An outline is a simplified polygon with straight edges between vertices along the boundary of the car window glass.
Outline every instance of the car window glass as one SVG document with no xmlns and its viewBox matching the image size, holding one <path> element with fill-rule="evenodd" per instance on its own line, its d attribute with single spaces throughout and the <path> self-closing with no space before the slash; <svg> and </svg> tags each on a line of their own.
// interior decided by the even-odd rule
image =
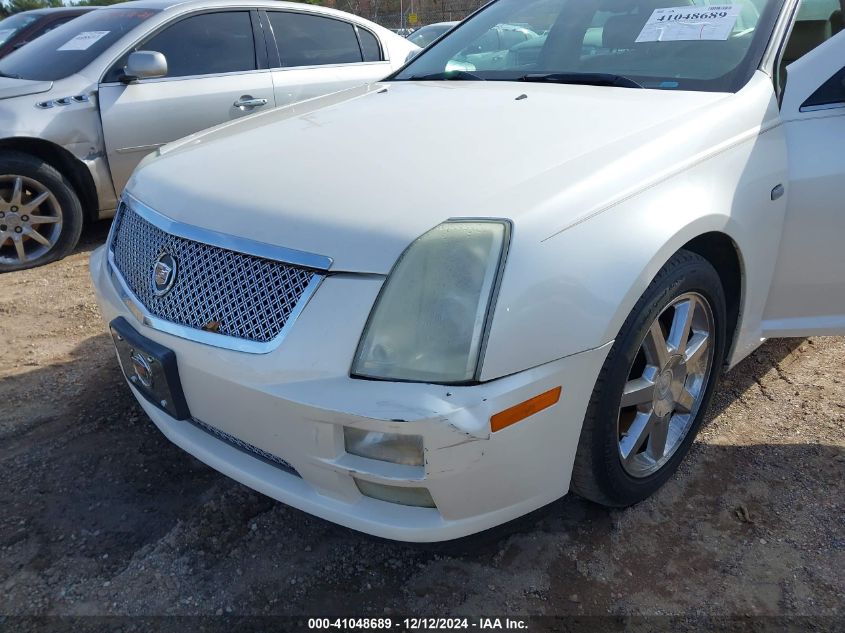
<svg viewBox="0 0 845 633">
<path fill-rule="evenodd" d="M 785 66 L 802 57 L 831 37 L 834 31 L 834 22 L 837 16 L 837 12 L 841 13 L 838 0 L 802 0 L 797 18 L 784 51 L 784 60 Z"/>
<path fill-rule="evenodd" d="M 30 15 L 13 15 L 0 21 L 0 45 L 2 45 L 17 33 L 30 25 L 38 19 L 34 16 Z"/>
<path fill-rule="evenodd" d="M 394 78 L 401 80 L 416 77 L 438 77 L 444 73 L 463 71 L 485 80 L 516 81 L 528 74 L 549 76 L 584 75 L 620 75 L 648 88 L 691 90 L 732 91 L 744 84 L 758 67 L 783 0 L 734 0 L 724 3 L 705 0 L 498 0 L 460 24 L 445 37 L 418 56 Z M 507 34 L 524 33 L 525 41 L 513 42 Z M 499 32 L 499 40 L 494 42 L 490 35 Z"/>
<path fill-rule="evenodd" d="M 797 17 L 782 55 L 779 73 L 781 86 L 786 79 L 786 66 L 802 57 L 830 38 L 841 29 L 837 27 L 837 22 L 841 22 L 842 14 L 838 0 L 801 0 Z"/>
<path fill-rule="evenodd" d="M 465 49 L 465 54 L 484 53 L 500 50 L 499 28 L 493 28 L 487 32 Z"/>
<path fill-rule="evenodd" d="M 278 47 L 282 67 L 297 67 L 362 62 L 363 58 L 353 26 L 349 23 L 331 18 L 294 12 L 269 11 L 268 15 Z"/>
<path fill-rule="evenodd" d="M 506 50 L 516 45 L 525 41 L 526 41 L 527 37 L 524 32 L 516 30 L 503 30 L 500 34 L 500 48 Z"/>
<path fill-rule="evenodd" d="M 372 33 L 365 29 L 360 27 L 356 29 L 359 37 L 364 61 L 369 62 L 382 60 L 381 50 L 377 39 Z"/>
<path fill-rule="evenodd" d="M 51 31 L 75 18 L 76 16 L 70 16 L 56 20 L 47 26 L 40 34 L 44 34 Z"/>
<path fill-rule="evenodd" d="M 98 9 L 85 14 L 62 25 L 0 60 L 0 73 L 25 79 L 47 81 L 62 79 L 80 71 L 90 64 L 125 35 L 156 14 L 158 10 L 142 8 L 130 8 L 117 6 Z"/>
<path fill-rule="evenodd" d="M 449 23 L 437 24 L 425 26 L 407 36 L 407 39 L 418 46 L 424 48 L 431 44 L 436 39 L 444 34 L 454 27 L 455 23 Z"/>
<path fill-rule="evenodd" d="M 843 68 L 820 87 L 802 106 L 803 108 L 812 107 L 816 107 L 845 104 L 845 68 Z"/>
<path fill-rule="evenodd" d="M 161 52 L 165 56 L 168 66 L 167 77 L 178 77 L 247 71 L 257 69 L 251 20 L 248 11 L 234 11 L 196 15 L 182 20 L 160 32 L 136 49 Z"/>
</svg>

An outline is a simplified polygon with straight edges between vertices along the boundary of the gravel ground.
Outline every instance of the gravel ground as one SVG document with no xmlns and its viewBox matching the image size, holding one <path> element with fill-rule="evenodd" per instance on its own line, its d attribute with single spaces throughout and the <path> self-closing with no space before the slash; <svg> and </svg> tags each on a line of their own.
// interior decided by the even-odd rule
<svg viewBox="0 0 845 633">
<path fill-rule="evenodd" d="M 845 626 L 845 506 L 842 481 L 845 468 L 845 338 L 772 340 L 727 375 L 708 422 L 680 472 L 654 498 L 627 510 L 607 510 L 571 496 L 501 530 L 440 548 L 408 546 L 367 537 L 279 504 L 218 474 L 169 443 L 137 407 L 122 379 L 88 282 L 88 253 L 106 237 L 107 225 L 90 228 L 74 256 L 48 267 L 0 276 L 0 625 L 14 615 L 385 615 L 530 615 L 825 616 L 830 627 Z"/>
</svg>

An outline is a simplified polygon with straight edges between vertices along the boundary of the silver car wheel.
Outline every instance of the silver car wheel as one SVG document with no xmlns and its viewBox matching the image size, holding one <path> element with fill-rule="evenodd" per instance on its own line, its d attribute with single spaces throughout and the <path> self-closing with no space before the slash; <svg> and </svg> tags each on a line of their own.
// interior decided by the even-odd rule
<svg viewBox="0 0 845 633">
<path fill-rule="evenodd" d="M 669 304 L 652 324 L 646 334 L 630 370 L 619 408 L 617 427 L 619 456 L 624 469 L 631 477 L 642 478 L 654 474 L 669 460 L 687 436 L 703 399 L 712 369 L 714 354 L 713 338 L 715 330 L 713 311 L 707 299 L 697 293 L 684 293 Z"/>
<path fill-rule="evenodd" d="M 18 175 L 0 175 L 0 263 L 9 265 L 22 264 L 36 260 L 44 256 L 55 246 L 61 234 L 63 218 L 61 206 L 52 192 L 41 183 L 34 179 Z"/>
</svg>

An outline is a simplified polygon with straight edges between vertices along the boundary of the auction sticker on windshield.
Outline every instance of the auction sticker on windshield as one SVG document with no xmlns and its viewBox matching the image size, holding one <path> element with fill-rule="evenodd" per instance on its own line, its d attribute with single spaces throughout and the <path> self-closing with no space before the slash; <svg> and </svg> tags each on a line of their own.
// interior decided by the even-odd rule
<svg viewBox="0 0 845 633">
<path fill-rule="evenodd" d="M 81 32 L 57 49 L 59 51 L 86 50 L 110 32 L 111 31 L 87 31 L 85 32 Z"/>
<path fill-rule="evenodd" d="M 653 42 L 703 40 L 727 40 L 733 29 L 741 10 L 741 4 L 702 7 L 690 6 L 681 7 L 659 8 L 655 10 L 636 39 L 636 43 Z"/>
</svg>

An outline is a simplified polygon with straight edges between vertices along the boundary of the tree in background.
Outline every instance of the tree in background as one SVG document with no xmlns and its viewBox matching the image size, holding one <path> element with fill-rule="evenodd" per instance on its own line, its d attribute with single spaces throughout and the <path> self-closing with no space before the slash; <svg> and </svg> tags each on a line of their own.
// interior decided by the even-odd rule
<svg viewBox="0 0 845 633">
<path fill-rule="evenodd" d="M 127 1 L 128 0 L 82 0 L 75 5 L 77 6 L 106 6 L 116 4 Z"/>
<path fill-rule="evenodd" d="M 62 0 L 8 0 L 5 2 L 0 3 L 0 16 L 5 17 L 23 11 L 53 7 L 59 7 L 63 6 Z"/>
<path fill-rule="evenodd" d="M 293 0 L 300 2 L 331 7 L 357 14 L 389 27 L 394 28 L 407 25 L 407 16 L 413 13 L 419 17 L 417 26 L 433 22 L 460 19 L 483 4 L 487 0 Z M 0 0 L 0 17 L 5 17 L 17 12 L 41 8 L 63 6 L 62 0 Z M 86 6 L 100 6 L 120 3 L 127 0 L 81 0 L 77 5 Z"/>
<path fill-rule="evenodd" d="M 0 18 L 8 16 L 18 12 L 44 8 L 57 7 L 65 6 L 62 0 L 0 0 Z M 75 6 L 106 6 L 121 3 L 129 0 L 80 0 Z M 320 5 L 332 5 L 335 3 L 330 0 L 292 0 L 294 1 Z"/>
<path fill-rule="evenodd" d="M 128 1 L 129 0 L 81 0 L 74 5 L 78 6 L 107 6 L 117 4 Z"/>
</svg>

